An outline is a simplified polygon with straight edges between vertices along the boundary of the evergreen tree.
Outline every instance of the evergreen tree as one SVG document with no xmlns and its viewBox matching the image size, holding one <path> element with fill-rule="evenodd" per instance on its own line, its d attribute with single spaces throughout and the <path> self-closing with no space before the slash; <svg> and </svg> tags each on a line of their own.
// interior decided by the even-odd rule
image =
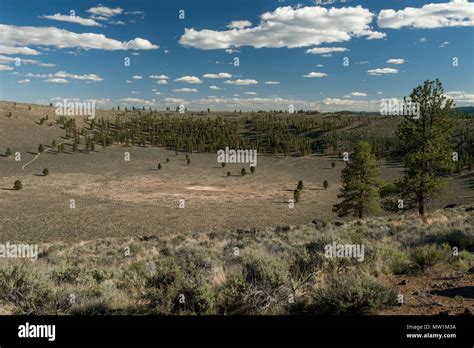
<svg viewBox="0 0 474 348">
<path fill-rule="evenodd" d="M 43 176 L 48 176 L 49 174 L 49 170 L 46 168 L 45 168 L 42 173 L 43 173 Z"/>
<path fill-rule="evenodd" d="M 12 153 L 9 147 L 7 147 L 5 154 L 6 157 L 8 157 L 12 155 Z"/>
<path fill-rule="evenodd" d="M 298 203 L 300 199 L 300 193 L 301 191 L 297 189 L 295 189 L 293 193 L 293 196 L 295 203 Z"/>
<path fill-rule="evenodd" d="M 241 175 L 243 176 L 247 174 L 246 170 L 244 169 L 246 168 L 242 168 L 241 171 Z"/>
<path fill-rule="evenodd" d="M 40 144 L 38 148 L 38 152 L 41 153 L 45 152 L 44 151 L 44 148 L 42 144 Z"/>
<path fill-rule="evenodd" d="M 18 190 L 22 189 L 22 182 L 20 180 L 16 180 L 14 183 L 14 187 L 13 185 L 14 190 Z"/>
<path fill-rule="evenodd" d="M 328 181 L 326 180 L 324 180 L 323 185 L 324 189 L 326 190 L 329 186 Z"/>
<path fill-rule="evenodd" d="M 366 142 L 359 142 L 355 144 L 355 152 L 352 159 L 342 171 L 342 187 L 341 192 L 337 197 L 344 199 L 339 203 L 333 206 L 333 211 L 340 216 L 345 216 L 352 213 L 362 219 L 367 213 L 376 212 L 380 209 L 379 190 L 381 183 L 379 176 L 379 170 L 375 158 L 371 152 L 370 144 Z"/>
<path fill-rule="evenodd" d="M 394 184 L 407 207 L 417 207 L 420 215 L 424 216 L 427 200 L 437 193 L 445 185 L 447 180 L 445 176 L 452 170 L 453 165 L 450 139 L 455 127 L 455 121 L 452 115 L 453 100 L 445 96 L 441 81 L 437 80 L 433 81 L 428 80 L 422 85 L 415 87 L 410 95 L 410 101 L 419 105 L 420 114 L 416 117 L 406 115 L 404 120 L 398 127 L 397 135 L 400 140 L 400 145 L 406 169 L 404 178 Z"/>
<path fill-rule="evenodd" d="M 303 190 L 303 185 L 304 187 L 303 181 L 299 180 L 297 186 L 297 190 L 299 190 L 299 191 Z"/>
</svg>

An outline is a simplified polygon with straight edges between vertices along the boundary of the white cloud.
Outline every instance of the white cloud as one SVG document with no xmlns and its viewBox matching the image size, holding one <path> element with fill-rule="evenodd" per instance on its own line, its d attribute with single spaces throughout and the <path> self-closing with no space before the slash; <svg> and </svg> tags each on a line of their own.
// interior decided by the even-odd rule
<svg viewBox="0 0 474 348">
<path fill-rule="evenodd" d="M 398 73 L 398 69 L 392 68 L 378 68 L 374 69 L 370 69 L 366 72 L 370 75 L 377 76 L 384 74 L 394 74 Z"/>
<path fill-rule="evenodd" d="M 441 43 L 439 47 L 441 48 L 445 47 L 451 43 L 447 41 L 446 41 L 442 43 Z"/>
<path fill-rule="evenodd" d="M 35 60 L 30 59 L 26 59 L 20 58 L 19 62 L 21 63 L 19 64 L 24 64 L 28 65 L 28 64 L 41 66 L 44 67 L 53 67 L 57 66 L 55 64 L 45 63 Z M 19 57 L 12 57 L 1 55 L 0 56 L 0 62 L 16 62 L 18 58 Z"/>
<path fill-rule="evenodd" d="M 187 103 L 186 100 L 178 98 L 173 98 L 167 97 L 169 98 L 164 98 L 162 101 L 165 103 L 185 104 Z"/>
<path fill-rule="evenodd" d="M 305 75 L 303 75 L 303 77 L 310 78 L 318 78 L 327 76 L 327 74 L 326 73 L 316 72 L 310 72 L 309 74 Z"/>
<path fill-rule="evenodd" d="M 322 67 L 325 65 L 321 64 L 316 64 L 316 67 Z"/>
<path fill-rule="evenodd" d="M 210 73 L 208 74 L 204 74 L 203 77 L 206 78 L 218 79 L 219 78 L 231 78 L 232 76 L 231 74 L 227 73 L 222 73 L 214 74 Z"/>
<path fill-rule="evenodd" d="M 164 85 L 168 84 L 168 83 L 166 79 L 160 79 L 162 80 L 158 80 L 156 83 L 160 85 Z"/>
<path fill-rule="evenodd" d="M 401 65 L 399 64 L 403 64 L 407 61 L 405 59 L 397 58 L 394 58 L 387 60 L 387 63 L 392 64 Z"/>
<path fill-rule="evenodd" d="M 184 76 L 179 78 L 178 78 L 173 81 L 188 83 L 193 84 L 199 84 L 203 82 L 197 77 L 193 76 Z"/>
<path fill-rule="evenodd" d="M 244 92 L 245 95 L 257 95 L 257 93 L 255 92 Z"/>
<path fill-rule="evenodd" d="M 89 33 L 77 33 L 53 27 L 43 27 L 19 26 L 0 24 L 0 40 L 5 46 L 9 47 L 22 46 L 28 45 L 45 46 L 54 46 L 58 48 L 70 48 L 75 47 L 85 49 L 120 50 L 130 50 L 128 49 L 141 50 L 156 49 L 160 47 L 153 44 L 147 40 L 140 38 L 136 38 L 129 41 L 119 41 L 114 39 L 108 38 L 103 34 Z"/>
<path fill-rule="evenodd" d="M 308 53 L 320 55 L 336 52 L 341 52 L 348 51 L 348 49 L 347 48 L 339 47 L 317 47 L 313 48 L 306 50 L 306 53 Z"/>
<path fill-rule="evenodd" d="M 38 51 L 27 47 L 17 47 L 0 45 L 0 53 L 5 54 L 13 54 L 32 55 L 38 55 L 42 54 Z"/>
<path fill-rule="evenodd" d="M 425 37 L 423 37 L 419 39 L 419 42 L 423 43 L 427 41 L 427 38 Z"/>
<path fill-rule="evenodd" d="M 281 83 L 277 81 L 276 81 L 265 81 L 264 84 L 271 85 L 277 85 Z"/>
<path fill-rule="evenodd" d="M 261 20 L 257 26 L 219 31 L 206 29 L 197 31 L 193 28 L 186 28 L 178 43 L 184 46 L 202 49 L 227 49 L 244 46 L 251 46 L 256 48 L 271 47 L 286 47 L 291 48 L 313 46 L 323 44 L 349 41 L 353 37 L 365 37 L 369 39 L 380 39 L 386 37 L 384 33 L 371 31 L 370 24 L 375 15 L 368 10 L 360 6 L 352 7 L 332 8 L 328 9 L 316 6 L 294 8 L 290 6 L 276 8 L 273 12 L 265 12 L 260 16 Z"/>
<path fill-rule="evenodd" d="M 52 78 L 45 80 L 45 82 L 50 83 L 57 83 L 62 84 L 69 83 L 69 81 L 65 79 L 61 78 Z"/>
<path fill-rule="evenodd" d="M 428 29 L 448 27 L 459 27 L 474 26 L 474 3 L 463 0 L 456 0 L 451 2 L 441 3 L 433 3 L 427 4 L 419 8 L 408 7 L 402 10 L 397 11 L 390 9 L 380 11 L 378 15 L 377 22 L 378 26 L 382 28 L 398 29 L 405 27 L 424 29 Z"/>
<path fill-rule="evenodd" d="M 198 90 L 194 88 L 181 88 L 179 89 L 174 89 L 171 91 L 176 92 L 193 93 L 199 92 L 198 91 Z"/>
<path fill-rule="evenodd" d="M 156 105 L 156 100 L 154 99 L 148 100 L 136 98 L 125 98 L 121 99 L 118 99 L 118 101 L 123 103 L 124 104 L 136 106 L 136 105 L 145 106 L 151 106 Z"/>
<path fill-rule="evenodd" d="M 366 97 L 367 95 L 366 93 L 360 92 L 352 92 L 351 95 L 357 97 Z"/>
<path fill-rule="evenodd" d="M 454 100 L 457 106 L 469 106 L 474 105 L 474 92 L 470 93 L 463 91 L 450 91 L 445 93 L 445 95 Z"/>
<path fill-rule="evenodd" d="M 107 19 L 114 16 L 122 14 L 123 10 L 123 9 L 118 7 L 116 8 L 111 8 L 104 6 L 99 5 L 99 6 L 88 9 L 86 12 L 90 13 L 93 17 L 99 17 L 95 19 Z"/>
<path fill-rule="evenodd" d="M 240 20 L 238 21 L 232 21 L 228 26 L 228 28 L 235 29 L 242 29 L 253 25 L 252 24 L 250 21 L 246 20 Z"/>
<path fill-rule="evenodd" d="M 233 49 L 226 49 L 225 52 L 230 54 L 235 53 L 241 52 L 239 50 Z"/>
<path fill-rule="evenodd" d="M 94 82 L 103 81 L 103 78 L 95 74 L 84 74 L 86 75 L 71 74 L 64 71 L 60 71 L 53 74 L 52 73 L 46 74 L 39 74 L 29 73 L 26 75 L 27 77 L 42 78 L 46 78 L 50 79 L 55 78 L 65 79 L 68 78 L 76 80 L 90 81 Z"/>
<path fill-rule="evenodd" d="M 53 15 L 46 15 L 42 16 L 42 18 L 59 21 L 79 24 L 85 26 L 102 26 L 101 24 L 92 19 L 83 18 L 79 16 L 61 15 L 63 14 L 57 13 Z"/>
<path fill-rule="evenodd" d="M 161 79 L 159 80 L 164 79 L 169 79 L 169 77 L 165 75 L 150 75 L 149 78 L 154 79 Z"/>
<path fill-rule="evenodd" d="M 132 79 L 138 80 L 142 79 L 142 76 L 138 75 L 134 75 L 133 77 L 132 75 Z"/>
<path fill-rule="evenodd" d="M 31 81 L 28 79 L 22 79 L 24 80 L 19 80 L 18 83 L 23 84 L 29 83 Z"/>
<path fill-rule="evenodd" d="M 257 81 L 253 79 L 239 79 L 235 80 L 228 80 L 224 82 L 225 84 L 242 85 L 249 85 L 258 84 L 258 81 Z"/>
<path fill-rule="evenodd" d="M 210 89 L 215 90 L 219 90 L 223 89 L 219 87 L 214 85 L 209 86 Z"/>
<path fill-rule="evenodd" d="M 132 81 L 130 80 L 126 80 L 126 83 L 132 83 Z"/>
</svg>

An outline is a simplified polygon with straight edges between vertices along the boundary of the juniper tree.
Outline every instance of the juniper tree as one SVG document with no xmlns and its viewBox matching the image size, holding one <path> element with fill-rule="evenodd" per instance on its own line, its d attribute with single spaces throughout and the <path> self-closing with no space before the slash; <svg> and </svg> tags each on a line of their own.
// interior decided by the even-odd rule
<svg viewBox="0 0 474 348">
<path fill-rule="evenodd" d="M 46 168 L 45 168 L 42 173 L 43 173 L 43 176 L 48 176 L 49 174 L 49 170 Z"/>
<path fill-rule="evenodd" d="M 400 148 L 404 157 L 405 171 L 405 177 L 394 184 L 406 207 L 417 207 L 420 215 L 424 216 L 427 200 L 437 194 L 447 181 L 446 174 L 450 173 L 453 167 L 451 141 L 451 137 L 456 123 L 452 116 L 453 100 L 444 95 L 442 84 L 437 78 L 435 81 L 427 81 L 413 89 L 409 97 L 412 103 L 418 103 L 420 112 L 417 117 L 405 116 L 404 121 L 399 125 L 397 133 L 400 143 Z"/>
<path fill-rule="evenodd" d="M 157 166 L 158 170 L 162 169 L 162 167 L 161 163 L 158 163 L 158 168 Z"/>
<path fill-rule="evenodd" d="M 304 187 L 303 181 L 299 180 L 297 186 L 297 190 L 299 190 L 299 191 L 303 190 L 303 185 Z"/>
<path fill-rule="evenodd" d="M 247 174 L 246 170 L 244 169 L 246 168 L 242 168 L 241 171 L 241 175 L 243 176 Z"/>
<path fill-rule="evenodd" d="M 328 181 L 326 180 L 324 180 L 323 185 L 324 189 L 326 190 L 329 186 Z"/>
<path fill-rule="evenodd" d="M 5 154 L 6 157 L 8 157 L 12 155 L 12 153 L 9 147 L 7 147 Z"/>
<path fill-rule="evenodd" d="M 381 184 L 379 170 L 375 158 L 371 152 L 370 144 L 366 142 L 359 142 L 355 144 L 355 151 L 350 162 L 347 162 L 347 166 L 342 171 L 342 188 L 338 198 L 342 198 L 341 202 L 334 205 L 333 210 L 340 216 L 345 216 L 351 214 L 358 216 L 361 220 L 367 213 L 374 213 L 380 210 L 380 202 L 379 191 Z"/>
<path fill-rule="evenodd" d="M 45 152 L 44 151 L 44 148 L 42 144 L 40 144 L 38 148 L 38 152 L 41 153 Z"/>
<path fill-rule="evenodd" d="M 293 193 L 293 197 L 295 202 L 298 203 L 300 199 L 300 193 L 301 191 L 297 189 L 295 189 Z"/>
</svg>

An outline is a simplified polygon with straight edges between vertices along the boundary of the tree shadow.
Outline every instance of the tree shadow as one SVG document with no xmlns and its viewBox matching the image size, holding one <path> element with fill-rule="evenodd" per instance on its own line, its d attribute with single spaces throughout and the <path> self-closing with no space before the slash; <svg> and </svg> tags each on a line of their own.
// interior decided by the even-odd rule
<svg viewBox="0 0 474 348">
<path fill-rule="evenodd" d="M 454 297 L 459 296 L 460 296 L 464 298 L 474 299 L 474 286 L 462 286 L 464 287 L 459 287 L 446 289 L 442 290 L 432 290 L 430 293 L 435 295 L 454 298 Z"/>
</svg>

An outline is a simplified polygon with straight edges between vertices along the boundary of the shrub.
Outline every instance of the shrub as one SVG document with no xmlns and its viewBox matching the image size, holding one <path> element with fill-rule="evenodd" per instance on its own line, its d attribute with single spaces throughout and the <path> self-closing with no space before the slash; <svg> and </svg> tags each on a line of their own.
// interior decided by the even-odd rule
<svg viewBox="0 0 474 348">
<path fill-rule="evenodd" d="M 21 190 L 22 188 L 22 182 L 19 180 L 17 180 L 15 181 L 13 186 L 14 190 Z"/>
<path fill-rule="evenodd" d="M 403 252 L 393 248 L 388 250 L 387 255 L 387 260 L 388 266 L 391 272 L 396 275 L 406 274 L 410 273 L 411 269 L 410 262 L 408 258 L 408 255 Z"/>
<path fill-rule="evenodd" d="M 48 176 L 49 174 L 49 169 L 45 168 L 42 173 L 43 173 L 43 176 Z"/>
<path fill-rule="evenodd" d="M 255 166 L 252 166 L 251 165 L 250 170 L 252 174 L 255 173 L 255 168 L 256 170 Z"/>
<path fill-rule="evenodd" d="M 410 257 L 411 259 L 416 265 L 421 272 L 425 272 L 428 268 L 433 266 L 439 262 L 443 257 L 443 252 L 442 248 L 440 248 L 435 244 L 431 244 L 429 245 L 424 245 L 416 247 L 412 250 Z"/>
<path fill-rule="evenodd" d="M 242 168 L 241 171 L 241 175 L 243 176 L 247 174 L 246 170 L 244 169 L 246 168 Z"/>
<path fill-rule="evenodd" d="M 158 168 L 157 166 L 158 170 L 160 170 L 162 169 L 162 167 L 161 163 L 158 163 Z"/>
<path fill-rule="evenodd" d="M 329 186 L 328 181 L 326 180 L 324 180 L 323 185 L 324 189 L 327 189 Z"/>
<path fill-rule="evenodd" d="M 383 305 L 396 305 L 396 293 L 366 278 L 362 278 L 352 274 L 345 274 L 330 278 L 327 286 L 316 291 L 313 297 L 314 302 L 312 309 L 317 312 L 314 314 L 339 315 L 352 315 L 373 314 L 380 310 Z"/>
<path fill-rule="evenodd" d="M 457 229 L 453 229 L 445 234 L 431 235 L 426 236 L 421 242 L 426 243 L 435 243 L 439 245 L 446 243 L 452 247 L 456 247 L 461 250 L 466 250 L 470 252 L 474 252 L 474 235 L 462 230 Z"/>
<path fill-rule="evenodd" d="M 7 147 L 5 154 L 6 157 L 8 157 L 12 155 L 12 153 L 9 147 Z"/>
<path fill-rule="evenodd" d="M 297 188 L 295 191 L 294 189 L 293 196 L 294 200 L 297 204 L 299 202 L 300 198 L 300 192 Z"/>
<path fill-rule="evenodd" d="M 223 169 L 226 165 L 226 163 L 225 162 L 221 162 L 221 166 Z"/>
<path fill-rule="evenodd" d="M 38 152 L 41 153 L 45 152 L 44 151 L 44 148 L 42 144 L 40 144 L 38 148 Z"/>
<path fill-rule="evenodd" d="M 304 187 L 303 181 L 300 180 L 299 182 L 298 180 L 297 189 L 298 190 L 300 191 L 303 190 L 303 185 Z"/>
</svg>

